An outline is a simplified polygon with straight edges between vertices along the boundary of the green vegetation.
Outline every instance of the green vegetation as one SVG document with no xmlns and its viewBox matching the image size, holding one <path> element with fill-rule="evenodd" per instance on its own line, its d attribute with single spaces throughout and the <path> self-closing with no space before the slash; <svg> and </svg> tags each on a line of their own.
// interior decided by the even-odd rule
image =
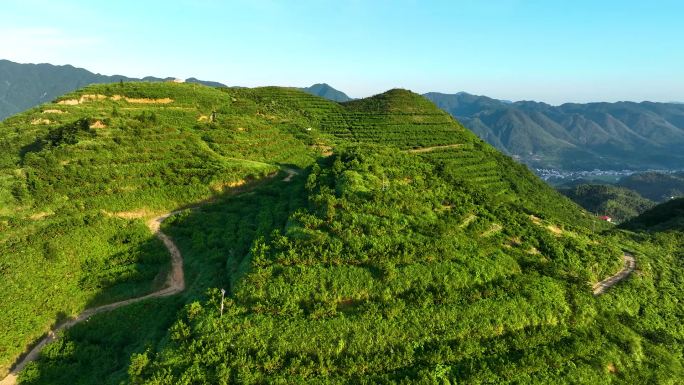
<svg viewBox="0 0 684 385">
<path fill-rule="evenodd" d="M 677 197 L 684 196 L 684 172 L 679 172 L 670 174 L 666 174 L 655 172 L 648 172 L 644 173 L 638 173 L 622 178 L 616 185 L 631 189 L 637 192 L 643 196 L 657 202 L 662 202 Z"/>
<path fill-rule="evenodd" d="M 316 157 L 315 134 L 308 132 L 290 115 L 266 114 L 271 105 L 261 105 L 259 91 L 221 90 L 190 84 L 127 83 L 122 85 L 98 85 L 67 95 L 52 103 L 8 119 L 0 125 L 0 248 L 1 261 L 0 302 L 9 305 L 0 316 L 0 373 L 4 373 L 17 356 L 52 324 L 87 307 L 149 292 L 163 284 L 168 257 L 166 250 L 147 230 L 141 219 L 133 220 L 125 218 L 147 217 L 221 194 L 232 186 L 259 179 L 278 171 L 278 163 L 308 164 Z M 212 111 L 218 111 L 214 122 L 207 121 Z"/>
<path fill-rule="evenodd" d="M 153 384 L 190 383 L 430 383 L 442 381 L 473 383 L 505 382 L 540 383 L 650 382 L 675 383 L 682 373 L 681 353 L 681 339 L 677 326 L 660 325 L 656 320 L 677 317 L 676 298 L 682 294 L 675 283 L 681 276 L 672 258 L 655 254 L 666 249 L 653 244 L 636 245 L 629 234 L 602 234 L 606 241 L 596 245 L 590 232 L 566 231 L 560 236 L 515 208 L 517 203 L 496 204 L 466 186 L 455 184 L 439 165 L 423 162 L 420 158 L 377 147 L 351 147 L 313 167 L 307 179 L 308 205 L 292 214 L 286 228 L 254 242 L 250 251 L 251 269 L 230 274 L 232 293 L 223 316 L 219 315 L 219 297 L 214 289 L 206 301 L 190 303 L 170 331 L 171 340 L 161 353 L 134 356 L 140 373 L 133 380 Z M 588 283 L 619 270 L 619 243 L 636 249 L 647 273 L 654 266 L 673 275 L 666 278 L 635 278 L 613 289 L 617 297 L 592 298 Z M 667 304 L 663 310 L 649 302 L 655 295 Z M 640 315 L 639 308 L 648 309 L 649 316 Z"/>
<path fill-rule="evenodd" d="M 180 298 L 164 298 L 126 306 L 108 313 L 93 316 L 87 323 L 78 324 L 67 330 L 61 338 L 48 345 L 43 349 L 39 365 L 31 364 L 25 368 L 21 375 L 21 384 L 90 384 L 113 385 L 127 382 L 131 355 L 143 353 L 155 346 L 165 338 L 166 331 L 173 323 L 182 303 Z"/>
<path fill-rule="evenodd" d="M 5 368 L 60 315 L 73 315 L 85 307 L 147 292 L 160 285 L 166 267 L 165 248 L 146 231 L 143 220 L 161 212 L 189 207 L 162 224 L 184 255 L 187 290 L 179 296 L 148 301 L 100 315 L 69 330 L 21 373 L 20 383 L 38 384 L 101 383 L 191 384 L 332 383 L 436 384 L 471 383 L 677 383 L 683 376 L 684 335 L 681 329 L 682 233 L 675 230 L 636 233 L 604 224 L 535 177 L 529 170 L 493 149 L 422 97 L 405 90 L 393 90 L 371 98 L 339 104 L 291 88 L 217 89 L 185 84 L 128 84 L 90 87 L 0 124 L 0 212 L 2 273 L 0 300 L 23 307 L 2 319 L 1 340 L 18 342 L 0 345 Z M 623 248 L 636 254 L 638 271 L 602 296 L 592 296 L 591 285 L 621 269 Z M 283 167 L 299 169 L 298 175 L 284 181 Z M 51 287 L 48 309 L 44 307 L 44 287 Z M 221 288 L 227 291 L 221 316 Z"/>
<path fill-rule="evenodd" d="M 156 300 L 128 306 L 109 313 L 101 314 L 68 330 L 58 342 L 49 345 L 40 361 L 29 364 L 22 374 L 22 384 L 41 384 L 45 383 L 69 385 L 76 383 L 118 384 L 128 381 L 129 373 L 135 373 L 135 364 L 130 367 L 132 356 L 156 351 L 166 340 L 166 333 L 175 320 L 178 311 L 184 303 L 207 298 L 204 294 L 207 287 L 228 287 L 231 283 L 229 276 L 248 266 L 247 260 L 241 267 L 239 256 L 247 255 L 252 242 L 259 237 L 268 237 L 273 228 L 284 228 L 288 213 L 304 204 L 302 195 L 303 185 L 295 180 L 291 183 L 268 181 L 251 187 L 249 192 L 236 195 L 228 194 L 198 208 L 184 211 L 164 223 L 164 231 L 172 235 L 184 254 L 184 268 L 189 285 L 181 296 Z M 227 261 L 227 256 L 234 257 Z"/>
<path fill-rule="evenodd" d="M 139 81 L 157 82 L 167 80 L 173 80 L 173 78 L 164 79 L 152 77 L 146 77 L 142 79 L 131 78 L 119 75 L 109 76 L 93 73 L 87 70 L 69 65 L 58 66 L 49 64 L 22 64 L 0 59 L 0 121 L 10 116 L 54 99 L 64 94 L 92 84 L 98 84 Z M 219 86 L 226 87 L 223 84 L 209 81 L 203 81 L 193 78 L 188 78 L 185 82 L 202 84 L 215 87 Z"/>
<path fill-rule="evenodd" d="M 678 198 L 659 205 L 647 211 L 638 217 L 625 223 L 624 227 L 629 229 L 659 231 L 673 230 L 684 231 L 684 198 Z"/>
<path fill-rule="evenodd" d="M 597 215 L 606 215 L 612 217 L 615 222 L 621 222 L 637 216 L 655 205 L 655 202 L 642 197 L 637 192 L 621 187 L 610 185 L 588 184 L 582 184 L 571 188 L 561 189 L 559 191 L 587 210 Z"/>
</svg>

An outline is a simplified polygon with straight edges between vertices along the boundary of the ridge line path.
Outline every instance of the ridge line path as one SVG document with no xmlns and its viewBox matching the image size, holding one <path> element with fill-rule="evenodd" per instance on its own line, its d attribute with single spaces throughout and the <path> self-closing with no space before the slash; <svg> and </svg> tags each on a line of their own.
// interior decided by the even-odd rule
<svg viewBox="0 0 684 385">
<path fill-rule="evenodd" d="M 616 284 L 629 276 L 634 270 L 636 266 L 636 261 L 634 257 L 631 253 L 624 251 L 623 258 L 625 265 L 619 272 L 614 275 L 603 280 L 597 283 L 592 287 L 593 293 L 596 296 L 603 294 L 607 290 Z"/>
<path fill-rule="evenodd" d="M 41 339 L 14 367 L 10 372 L 0 383 L 0 385 L 16 385 L 19 372 L 29 363 L 37 359 L 43 347 L 58 338 L 56 333 L 69 328 L 88 319 L 93 315 L 113 310 L 134 303 L 149 299 L 170 296 L 182 292 L 185 288 L 185 284 L 182 254 L 176 245 L 170 237 L 162 232 L 160 228 L 162 222 L 172 216 L 182 211 L 180 210 L 163 214 L 150 219 L 147 223 L 148 228 L 162 241 L 170 253 L 172 268 L 167 278 L 166 287 L 160 290 L 146 295 L 88 309 L 85 310 L 76 317 L 61 324 L 48 332 L 46 336 Z M 281 181 L 286 182 L 290 182 L 295 175 L 299 174 L 299 171 L 291 168 L 281 168 L 288 175 Z"/>
</svg>

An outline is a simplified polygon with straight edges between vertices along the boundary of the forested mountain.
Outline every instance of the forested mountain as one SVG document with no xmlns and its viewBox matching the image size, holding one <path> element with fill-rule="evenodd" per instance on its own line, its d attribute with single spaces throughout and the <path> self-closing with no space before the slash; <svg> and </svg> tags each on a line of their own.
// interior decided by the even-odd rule
<svg viewBox="0 0 684 385">
<path fill-rule="evenodd" d="M 57 97 L 90 84 L 105 83 L 113 83 L 121 81 L 154 81 L 173 80 L 173 78 L 164 79 L 153 77 L 146 77 L 142 79 L 131 78 L 119 75 L 108 76 L 93 73 L 84 69 L 74 67 L 70 65 L 57 66 L 49 64 L 22 64 L 0 59 L 0 120 L 40 104 L 51 101 Z M 199 83 L 214 86 L 225 86 L 220 83 L 202 81 L 191 77 L 187 82 Z"/>
<path fill-rule="evenodd" d="M 623 227 L 633 229 L 642 229 L 659 232 L 668 231 L 672 231 L 684 233 L 684 198 L 677 198 L 661 204 L 652 208 L 641 215 L 625 223 Z"/>
<path fill-rule="evenodd" d="M 562 188 L 559 191 L 578 204 L 587 210 L 599 216 L 610 216 L 613 220 L 618 223 L 637 216 L 647 210 L 655 206 L 655 202 L 643 197 L 636 192 L 627 188 L 604 184 L 582 184 L 569 188 Z"/>
<path fill-rule="evenodd" d="M 351 98 L 344 93 L 340 91 L 335 89 L 329 85 L 324 83 L 320 84 L 320 83 L 305 88 L 301 88 L 302 91 L 334 101 L 340 102 L 344 102 L 352 100 Z"/>
<path fill-rule="evenodd" d="M 674 198 L 684 196 L 684 172 L 680 172 L 669 174 L 654 172 L 648 172 L 646 173 L 639 173 L 624 177 L 618 181 L 617 185 L 634 190 L 643 196 L 658 202 L 662 202 Z"/>
<path fill-rule="evenodd" d="M 168 241 L 182 254 L 185 290 L 180 294 L 146 300 L 97 315 L 66 330 L 19 374 L 19 384 L 127 383 L 165 384 L 270 383 L 333 384 L 574 383 L 677 383 L 683 377 L 682 294 L 681 237 L 613 229 L 549 187 L 526 168 L 493 148 L 423 97 L 406 90 L 393 90 L 368 98 L 339 104 L 292 88 L 218 88 L 166 82 L 92 85 L 0 122 L 0 371 L 4 374 L 18 357 L 54 324 L 93 306 L 142 295 L 164 286 L 169 269 Z M 624 249 L 634 253 L 639 271 L 598 297 L 591 288 L 624 268 Z M 156 239 L 145 224 L 169 212 L 161 228 L 170 238 Z"/>
<path fill-rule="evenodd" d="M 461 121 L 479 136 L 508 154 L 514 155 L 533 167 L 565 169 L 633 169 L 642 170 L 651 168 L 680 169 L 684 166 L 684 105 L 676 104 L 643 102 L 593 103 L 583 104 L 569 103 L 558 106 L 552 106 L 544 103 L 524 101 L 511 103 L 465 93 L 452 94 L 426 93 L 426 97 Z"/>
</svg>

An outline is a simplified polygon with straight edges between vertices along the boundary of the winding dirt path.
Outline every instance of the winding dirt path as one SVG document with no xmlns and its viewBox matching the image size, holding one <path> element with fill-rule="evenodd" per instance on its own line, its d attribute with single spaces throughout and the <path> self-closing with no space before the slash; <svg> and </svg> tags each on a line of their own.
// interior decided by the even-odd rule
<svg viewBox="0 0 684 385">
<path fill-rule="evenodd" d="M 182 292 L 185 288 L 185 283 L 183 267 L 183 260 L 180 251 L 171 238 L 160 230 L 160 226 L 163 221 L 178 212 L 171 212 L 156 217 L 147 222 L 148 227 L 164 244 L 171 256 L 171 261 L 172 267 L 167 279 L 165 288 L 147 295 L 117 302 L 85 310 L 75 318 L 62 323 L 49 332 L 44 338 L 40 340 L 26 356 L 21 359 L 4 379 L 0 381 L 0 385 L 13 385 L 17 384 L 17 378 L 20 371 L 29 363 L 37 359 L 42 348 L 57 338 L 57 332 L 67 329 L 97 314 L 109 311 L 134 303 L 149 299 L 170 296 Z"/>
<path fill-rule="evenodd" d="M 181 211 L 174 211 L 153 218 L 146 223 L 148 227 L 164 244 L 171 256 L 171 260 L 172 268 L 166 280 L 166 287 L 160 290 L 147 295 L 105 305 L 85 310 L 75 318 L 67 321 L 57 326 L 35 345 L 31 351 L 17 363 L 7 376 L 0 383 L 0 385 L 16 385 L 19 372 L 29 363 L 37 359 L 42 348 L 57 338 L 57 332 L 67 329 L 97 314 L 109 311 L 131 304 L 149 299 L 170 296 L 182 292 L 185 288 L 185 284 L 182 254 L 172 239 L 161 231 L 160 227 L 163 221 Z M 299 171 L 291 168 L 281 168 L 287 174 L 282 182 L 290 182 L 295 175 L 299 174 Z"/>
<path fill-rule="evenodd" d="M 283 182 L 290 182 L 295 175 L 299 174 L 299 172 L 297 170 L 289 168 L 283 168 L 283 172 L 284 170 L 287 174 L 287 175 L 283 180 Z"/>
<path fill-rule="evenodd" d="M 616 284 L 629 276 L 634 270 L 636 266 L 636 261 L 633 255 L 628 252 L 624 252 L 623 258 L 625 265 L 619 272 L 614 275 L 603 280 L 597 283 L 593 287 L 593 294 L 596 296 L 603 294 L 607 290 Z"/>
</svg>

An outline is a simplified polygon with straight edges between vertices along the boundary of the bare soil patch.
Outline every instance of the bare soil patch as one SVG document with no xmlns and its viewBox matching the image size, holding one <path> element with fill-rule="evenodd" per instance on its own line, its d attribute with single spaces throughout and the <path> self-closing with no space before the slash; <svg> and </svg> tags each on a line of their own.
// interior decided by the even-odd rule
<svg viewBox="0 0 684 385">
<path fill-rule="evenodd" d="M 500 224 L 496 223 L 495 223 L 487 230 L 480 235 L 483 237 L 488 237 L 496 233 L 500 232 L 503 228 Z"/>
<path fill-rule="evenodd" d="M 48 119 L 39 118 L 31 121 L 31 124 L 34 125 L 44 125 L 51 124 L 51 121 Z"/>
<path fill-rule="evenodd" d="M 103 212 L 107 215 L 124 219 L 136 219 L 148 217 L 152 216 L 154 213 L 149 210 L 150 209 L 145 208 L 141 208 L 137 210 L 126 211 L 120 212 Z"/>
<path fill-rule="evenodd" d="M 97 120 L 89 126 L 91 129 L 102 129 L 107 127 L 102 121 L 98 120 Z"/>
<path fill-rule="evenodd" d="M 43 212 L 36 213 L 30 216 L 29 218 L 33 220 L 40 220 L 51 215 L 53 215 L 53 212 L 45 211 Z"/>
<path fill-rule="evenodd" d="M 125 99 L 128 103 L 137 104 L 168 104 L 173 102 L 173 99 L 169 98 L 152 99 L 148 98 L 129 98 L 125 97 L 122 99 Z M 111 98 L 114 99 L 114 97 Z"/>
</svg>

